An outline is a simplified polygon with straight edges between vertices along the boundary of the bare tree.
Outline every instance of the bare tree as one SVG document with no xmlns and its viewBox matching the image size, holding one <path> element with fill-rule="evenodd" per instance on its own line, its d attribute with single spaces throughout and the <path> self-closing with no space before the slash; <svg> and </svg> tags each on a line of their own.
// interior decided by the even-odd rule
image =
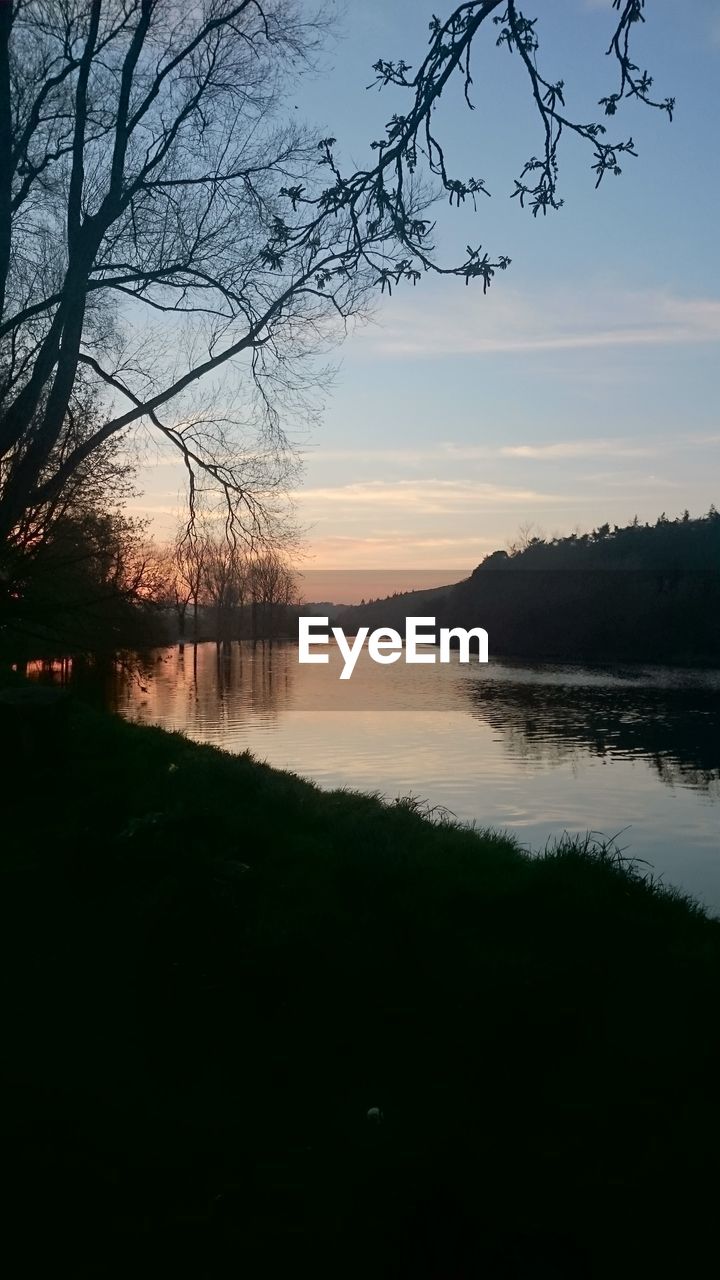
<svg viewBox="0 0 720 1280">
<path fill-rule="evenodd" d="M 189 531 L 182 527 L 167 555 L 167 590 L 177 615 L 180 639 L 184 641 L 187 609 L 191 604 L 193 609 L 193 639 L 197 642 L 198 632 L 198 609 L 205 578 L 205 569 L 208 547 L 207 540 L 194 528 Z"/>
<path fill-rule="evenodd" d="M 270 549 L 252 558 L 249 564 L 248 577 L 252 619 L 252 637 L 254 641 L 260 637 L 272 640 L 277 633 L 277 625 L 292 604 L 298 600 L 296 579 L 282 554 L 276 549 Z"/>
<path fill-rule="evenodd" d="M 236 542 L 220 534 L 206 533 L 203 538 L 203 556 L 201 586 L 203 598 L 213 611 L 217 640 L 229 640 L 233 638 L 237 620 L 245 602 L 247 589 L 248 567 L 244 554 Z"/>
<path fill-rule="evenodd" d="M 319 138 L 290 121 L 284 107 L 297 73 L 312 62 L 325 25 L 296 0 L 84 0 L 7 0 L 0 4 L 0 554 L 28 512 L 55 502 L 90 456 L 117 435 L 143 424 L 179 454 L 187 470 L 191 513 L 199 487 L 221 494 L 229 529 L 261 536 L 288 476 L 281 413 L 289 405 L 309 405 L 308 354 L 323 348 L 376 287 L 385 292 L 432 269 L 487 285 L 509 259 L 471 247 L 451 266 L 438 261 L 426 212 L 429 196 L 444 192 L 453 205 L 488 194 L 485 179 L 452 176 L 436 129 L 436 108 L 450 79 L 460 77 L 470 104 L 472 51 L 482 31 L 522 60 L 541 126 L 543 149 L 523 166 L 512 193 L 535 214 L 556 207 L 559 140 L 569 132 L 589 146 L 598 182 L 635 151 L 631 139 L 609 142 L 602 123 L 579 124 L 566 112 L 562 81 L 545 78 L 539 69 L 536 29 L 511 0 L 468 0 L 431 24 L 429 50 L 414 75 L 406 61 L 376 63 L 376 83 L 406 96 L 406 109 L 393 115 L 366 168 L 344 174 L 333 138 Z M 600 104 L 611 118 L 629 96 L 672 113 L 672 100 L 651 100 L 651 77 L 632 63 L 628 42 L 633 27 L 643 20 L 644 0 L 614 0 L 616 15 L 609 45 L 620 72 L 617 86 Z M 65 434 L 80 372 L 91 393 L 105 395 L 104 419 L 79 440 Z M 260 419 L 265 434 L 259 447 L 253 424 Z"/>
<path fill-rule="evenodd" d="M 76 519 L 83 515 L 118 510 L 137 492 L 134 486 L 135 465 L 126 448 L 123 432 L 108 438 L 86 457 L 51 500 L 27 505 L 14 530 L 13 548 L 17 558 L 25 561 L 33 558 L 52 535 L 56 525 L 71 516 Z M 102 412 L 93 390 L 79 376 L 68 405 L 62 431 L 45 468 L 47 474 L 60 465 L 67 454 L 93 435 L 103 423 Z M 2 463 L 0 463 L 0 490 L 2 486 Z"/>
</svg>

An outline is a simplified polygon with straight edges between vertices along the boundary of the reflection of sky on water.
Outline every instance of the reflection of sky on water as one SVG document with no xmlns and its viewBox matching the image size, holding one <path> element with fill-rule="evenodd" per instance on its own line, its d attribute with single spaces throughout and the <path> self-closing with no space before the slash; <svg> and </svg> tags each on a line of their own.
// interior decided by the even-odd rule
<svg viewBox="0 0 720 1280">
<path fill-rule="evenodd" d="M 338 682 L 339 654 L 330 666 L 299 666 L 295 646 L 217 648 L 209 643 L 179 654 L 175 649 L 158 651 L 143 674 L 118 676 L 113 693 L 114 706 L 125 716 L 185 731 L 194 738 L 237 751 L 249 749 L 259 758 L 310 777 L 325 787 L 343 786 L 380 791 L 389 797 L 410 793 L 448 808 L 460 818 L 515 830 L 522 842 L 536 847 L 565 830 L 625 831 L 620 842 L 638 857 L 647 858 L 668 882 L 681 885 L 720 910 L 720 673 L 646 668 L 587 669 L 492 662 L 487 666 L 377 666 L 363 655 L 350 682 Z"/>
</svg>

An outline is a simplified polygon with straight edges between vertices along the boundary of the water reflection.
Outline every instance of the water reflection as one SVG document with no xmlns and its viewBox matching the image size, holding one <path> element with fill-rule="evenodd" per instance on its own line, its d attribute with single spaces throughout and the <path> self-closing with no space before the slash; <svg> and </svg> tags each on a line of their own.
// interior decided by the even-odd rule
<svg viewBox="0 0 720 1280">
<path fill-rule="evenodd" d="M 288 646 L 260 642 L 255 646 L 233 642 L 224 644 L 207 643 L 175 647 L 137 656 L 134 667 L 125 663 L 117 672 L 107 691 L 107 705 L 122 715 L 186 732 L 203 740 L 215 742 L 233 749 L 233 734 L 249 715 L 258 715 L 264 722 L 273 721 L 291 704 L 297 662 L 289 662 L 290 650 Z"/>
<path fill-rule="evenodd" d="M 720 912 L 720 673 L 666 669 L 588 669 L 492 661 L 487 667 L 450 665 L 379 667 L 363 654 L 350 681 L 340 682 L 341 657 L 333 652 L 328 666 L 299 666 L 293 644 L 240 645 L 161 649 L 141 659 L 127 655 L 120 669 L 103 675 L 102 698 L 123 716 L 177 730 L 236 752 L 248 750 L 271 764 L 309 776 L 325 787 L 347 786 L 392 796 L 412 794 L 449 809 L 461 819 L 515 831 L 523 843 L 536 848 L 565 831 L 627 832 L 622 841 L 672 883 L 680 884 Z"/>
<path fill-rule="evenodd" d="M 235 736 L 258 722 L 268 725 L 291 712 L 468 712 L 492 729 L 495 740 L 512 759 L 558 765 L 579 756 L 647 760 L 663 783 L 713 791 L 720 785 L 720 673 L 663 668 L 633 669 L 531 666 L 498 660 L 485 667 L 459 665 L 455 657 L 451 666 L 378 668 L 363 655 L 350 682 L 338 682 L 339 661 L 334 654 L 330 667 L 300 667 L 292 644 L 206 644 L 161 650 L 121 669 L 109 687 L 111 705 L 120 713 L 181 730 L 235 748 Z"/>
<path fill-rule="evenodd" d="M 514 680 L 512 669 L 505 668 L 506 680 L 462 680 L 460 684 L 473 714 L 491 725 L 508 754 L 516 758 L 554 762 L 570 759 L 580 750 L 599 758 L 615 757 L 640 758 L 649 761 L 663 783 L 717 791 L 720 780 L 720 691 L 708 676 L 697 677 L 699 684 L 679 686 L 661 682 L 673 679 L 674 673 L 656 671 L 654 685 L 609 677 L 606 684 L 578 683 L 569 672 L 566 683 Z"/>
</svg>

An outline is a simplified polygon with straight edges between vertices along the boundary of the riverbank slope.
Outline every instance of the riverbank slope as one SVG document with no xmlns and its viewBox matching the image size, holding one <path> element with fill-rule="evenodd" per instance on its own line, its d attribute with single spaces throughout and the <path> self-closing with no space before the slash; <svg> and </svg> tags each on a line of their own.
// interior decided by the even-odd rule
<svg viewBox="0 0 720 1280">
<path fill-rule="evenodd" d="M 78 1275 L 87 1241 L 98 1229 L 104 1242 L 89 1264 L 94 1276 L 112 1271 L 117 1240 L 183 1257 L 184 1275 L 228 1274 L 215 1260 L 227 1249 L 254 1276 L 332 1258 L 336 1275 L 553 1276 L 621 1274 L 616 1258 L 649 1271 L 672 1257 L 684 1262 L 711 1240 L 716 1179 L 720 1037 L 714 1012 L 720 985 L 720 925 L 682 897 L 652 886 L 608 850 L 571 844 L 531 859 L 510 839 L 424 818 L 412 803 L 388 805 L 359 794 L 327 792 L 257 762 L 74 706 L 53 750 L 13 751 L 12 779 L 3 800 L 2 916 L 5 1053 L 2 1128 L 15 1218 L 29 1243 L 51 1239 L 58 1258 L 70 1238 Z"/>
</svg>

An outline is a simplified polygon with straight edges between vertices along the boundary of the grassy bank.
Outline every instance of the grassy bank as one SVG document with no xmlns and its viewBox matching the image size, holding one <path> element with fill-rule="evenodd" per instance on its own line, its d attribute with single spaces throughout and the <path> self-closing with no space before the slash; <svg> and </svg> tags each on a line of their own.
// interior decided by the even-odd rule
<svg viewBox="0 0 720 1280">
<path fill-rule="evenodd" d="M 15 1215 L 29 1244 L 49 1240 L 59 1260 L 71 1238 L 74 1274 L 102 1275 L 115 1269 L 119 1239 L 134 1252 L 136 1271 L 156 1247 L 165 1261 L 154 1274 L 295 1275 L 307 1261 L 338 1276 L 566 1276 L 650 1274 L 676 1256 L 685 1266 L 713 1238 L 718 1120 L 720 925 L 682 898 L 655 889 L 600 852 L 571 845 L 533 860 L 508 839 L 427 821 L 409 805 L 385 806 L 369 796 L 322 792 L 291 775 L 76 707 L 62 748 L 15 764 L 3 802 L 2 913 L 5 1053 L 2 1126 Z M 88 1256 L 87 1241 L 99 1230 L 104 1243 Z"/>
</svg>

